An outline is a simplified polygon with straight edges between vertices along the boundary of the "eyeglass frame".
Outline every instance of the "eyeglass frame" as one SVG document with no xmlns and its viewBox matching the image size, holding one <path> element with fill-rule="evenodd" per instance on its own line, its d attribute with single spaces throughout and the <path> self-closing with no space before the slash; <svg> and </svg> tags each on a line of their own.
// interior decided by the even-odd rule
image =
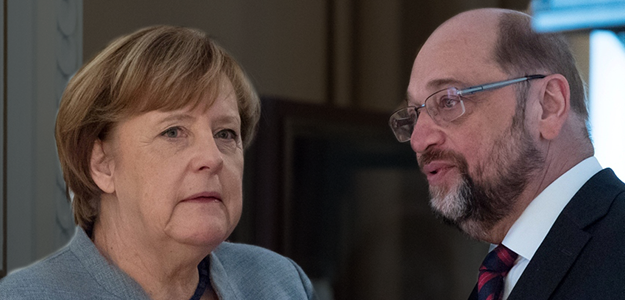
<svg viewBox="0 0 625 300">
<path fill-rule="evenodd" d="M 416 116 L 410 132 L 412 135 L 412 132 L 420 114 L 420 109 L 425 108 L 428 115 L 430 114 L 426 106 L 426 102 L 434 95 L 443 91 L 454 89 L 456 90 L 456 95 L 459 95 L 459 100 L 463 110 L 461 114 L 448 122 L 450 122 L 465 114 L 463 99 L 461 97 L 483 91 L 493 90 L 505 87 L 513 84 L 536 79 L 541 79 L 547 77 L 547 75 L 537 74 L 511 79 L 472 86 L 467 88 L 461 89 L 454 87 L 450 87 L 439 90 L 426 97 L 424 103 L 418 106 L 411 105 L 397 110 L 392 113 L 389 119 L 389 125 L 397 140 L 402 143 L 410 141 L 410 138 L 404 140 L 400 139 L 395 130 L 396 126 L 393 126 L 393 122 L 397 120 L 393 118 L 398 112 L 407 111 L 414 108 Z"/>
</svg>

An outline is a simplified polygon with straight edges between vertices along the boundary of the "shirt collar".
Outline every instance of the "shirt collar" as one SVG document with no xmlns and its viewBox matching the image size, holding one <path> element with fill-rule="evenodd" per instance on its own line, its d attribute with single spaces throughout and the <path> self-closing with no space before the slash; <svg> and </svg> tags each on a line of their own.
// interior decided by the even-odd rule
<svg viewBox="0 0 625 300">
<path fill-rule="evenodd" d="M 597 159 L 593 156 L 586 159 L 576 165 L 558 178 L 540 193 L 527 207 L 521 215 L 512 226 L 502 241 L 504 245 L 526 259 L 531 260 L 533 256 L 544 239 L 560 213 L 585 182 L 602 169 Z"/>
</svg>

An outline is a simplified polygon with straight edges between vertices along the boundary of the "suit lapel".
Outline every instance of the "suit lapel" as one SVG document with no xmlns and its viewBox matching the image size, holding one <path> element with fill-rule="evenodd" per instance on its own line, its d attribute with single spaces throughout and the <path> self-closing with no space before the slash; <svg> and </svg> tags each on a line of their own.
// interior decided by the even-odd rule
<svg viewBox="0 0 625 300">
<path fill-rule="evenodd" d="M 510 295 L 509 300 L 522 299 L 548 299 L 565 276 L 586 244 L 592 236 L 584 230 L 584 228 L 606 215 L 613 200 L 623 186 L 611 170 L 605 169 L 593 176 L 575 195 L 559 216 L 523 273 Z"/>
<path fill-rule="evenodd" d="M 472 292 L 469 297 L 468 300 L 476 300 L 478 299 L 477 292 L 477 283 L 472 291 Z"/>
<path fill-rule="evenodd" d="M 574 262 L 586 243 L 590 239 L 590 235 L 581 230 L 567 217 L 560 216 L 526 268 L 510 295 L 509 300 L 520 299 L 547 299 L 553 292 Z"/>
</svg>

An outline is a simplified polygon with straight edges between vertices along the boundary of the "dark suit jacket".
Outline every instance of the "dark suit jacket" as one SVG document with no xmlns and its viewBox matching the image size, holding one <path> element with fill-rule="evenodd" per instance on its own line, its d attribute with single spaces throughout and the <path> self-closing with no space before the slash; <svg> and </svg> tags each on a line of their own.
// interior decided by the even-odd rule
<svg viewBox="0 0 625 300">
<path fill-rule="evenodd" d="M 508 300 L 530 299 L 534 300 L 549 299 L 625 299 L 625 184 L 619 180 L 611 169 L 604 169 L 587 181 L 571 200 L 557 219 L 525 270 L 509 296 Z M 469 299 L 477 299 L 475 288 Z"/>
</svg>

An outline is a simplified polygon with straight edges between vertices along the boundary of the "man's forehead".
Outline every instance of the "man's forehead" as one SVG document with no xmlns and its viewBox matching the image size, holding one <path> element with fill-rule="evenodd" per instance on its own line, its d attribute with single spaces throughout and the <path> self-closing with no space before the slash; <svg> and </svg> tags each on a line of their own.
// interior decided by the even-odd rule
<svg viewBox="0 0 625 300">
<path fill-rule="evenodd" d="M 500 10 L 481 9 L 467 12 L 458 15 L 447 21 L 440 26 L 430 35 L 417 55 L 417 62 L 421 56 L 425 61 L 437 56 L 446 59 L 454 59 L 453 54 L 466 54 L 470 57 L 474 57 L 475 55 L 490 56 L 491 51 L 496 43 L 499 33 L 499 28 Z"/>
<path fill-rule="evenodd" d="M 510 10 L 500 9 L 475 9 L 477 10 L 472 10 L 461 13 L 447 20 L 436 29 L 431 36 L 436 36 L 438 32 L 450 29 L 457 32 L 464 34 L 468 32 L 486 32 L 490 29 L 497 30 L 498 25 L 502 16 Z"/>
<path fill-rule="evenodd" d="M 419 52 L 415 60 L 407 92 L 407 100 L 411 103 L 419 103 L 432 93 L 444 88 L 453 86 L 459 88 L 466 87 L 470 84 L 480 83 L 481 77 L 488 78 L 490 73 L 499 72 L 499 67 L 495 61 L 493 55 L 498 33 L 497 24 L 497 18 L 493 18 L 492 13 L 487 10 L 462 14 L 448 21 L 438 28 L 428 39 Z M 482 20 L 478 17 L 485 14 L 491 16 L 486 20 Z"/>
</svg>

